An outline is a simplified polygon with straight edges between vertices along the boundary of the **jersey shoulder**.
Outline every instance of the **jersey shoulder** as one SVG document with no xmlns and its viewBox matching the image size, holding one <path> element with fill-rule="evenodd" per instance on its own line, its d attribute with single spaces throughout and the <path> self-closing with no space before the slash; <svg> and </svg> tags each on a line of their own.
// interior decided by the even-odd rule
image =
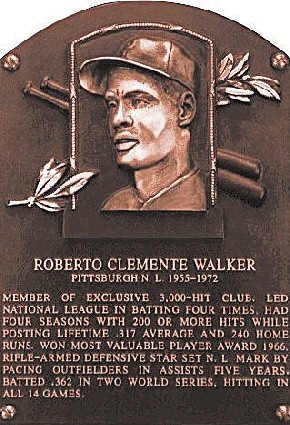
<svg viewBox="0 0 290 425">
<path fill-rule="evenodd" d="M 138 201 L 136 197 L 134 188 L 130 187 L 125 187 L 113 193 L 110 197 L 106 199 L 104 203 L 103 202 L 102 210 L 131 210 L 138 209 Z"/>
</svg>

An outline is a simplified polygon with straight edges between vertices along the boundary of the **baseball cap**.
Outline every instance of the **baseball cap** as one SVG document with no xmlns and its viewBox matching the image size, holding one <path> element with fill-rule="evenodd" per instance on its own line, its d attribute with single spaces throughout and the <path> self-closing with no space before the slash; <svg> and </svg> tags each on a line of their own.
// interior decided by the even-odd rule
<svg viewBox="0 0 290 425">
<path fill-rule="evenodd" d="M 188 53 L 177 43 L 167 40 L 156 38 L 138 38 L 125 43 L 120 49 L 119 53 L 115 56 L 103 56 L 90 59 L 83 62 L 80 68 L 79 76 L 81 87 L 91 93 L 96 94 L 103 95 L 106 89 L 104 79 L 105 75 L 112 66 L 140 68 L 145 70 L 154 72 L 165 77 L 178 82 L 187 88 L 193 91 L 194 87 L 194 79 L 195 63 Z"/>
</svg>

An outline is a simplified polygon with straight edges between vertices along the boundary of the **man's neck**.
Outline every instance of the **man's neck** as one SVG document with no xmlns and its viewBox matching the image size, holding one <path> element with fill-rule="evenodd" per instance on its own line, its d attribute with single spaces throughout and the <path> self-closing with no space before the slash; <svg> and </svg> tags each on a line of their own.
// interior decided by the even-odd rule
<svg viewBox="0 0 290 425">
<path fill-rule="evenodd" d="M 135 185 L 138 193 L 138 197 L 143 201 L 147 200 L 158 193 L 163 189 L 167 187 L 180 177 L 190 172 L 190 164 L 189 159 L 187 154 L 187 157 L 183 159 L 179 158 L 172 160 L 172 158 L 166 158 L 153 166 L 145 169 L 138 170 L 134 172 Z"/>
</svg>

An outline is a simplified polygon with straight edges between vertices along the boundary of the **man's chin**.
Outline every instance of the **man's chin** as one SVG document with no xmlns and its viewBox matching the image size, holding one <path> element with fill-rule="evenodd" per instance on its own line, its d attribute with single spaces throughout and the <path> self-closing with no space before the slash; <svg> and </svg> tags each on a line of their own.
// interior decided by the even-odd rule
<svg viewBox="0 0 290 425">
<path fill-rule="evenodd" d="M 134 149 L 131 149 L 127 151 L 117 151 L 116 154 L 116 161 L 119 166 L 125 166 L 132 167 L 138 162 L 137 157 L 136 159 L 134 155 L 132 155 L 132 150 Z"/>
<path fill-rule="evenodd" d="M 116 162 L 119 168 L 136 171 L 143 169 L 151 168 L 156 166 L 164 160 L 164 158 L 162 159 L 151 159 L 142 157 L 142 159 L 141 159 L 136 155 L 132 155 L 132 152 L 118 152 L 116 156 Z"/>
<path fill-rule="evenodd" d="M 125 155 L 124 152 L 122 155 L 118 154 L 116 158 L 116 161 L 118 166 L 123 169 L 134 169 L 136 166 L 138 162 L 138 161 L 129 157 L 129 155 Z"/>
</svg>

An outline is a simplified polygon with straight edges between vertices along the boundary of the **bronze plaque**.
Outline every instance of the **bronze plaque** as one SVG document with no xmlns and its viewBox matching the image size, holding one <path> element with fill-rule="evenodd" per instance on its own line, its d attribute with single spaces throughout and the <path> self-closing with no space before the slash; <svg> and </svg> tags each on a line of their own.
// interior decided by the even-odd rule
<svg viewBox="0 0 290 425">
<path fill-rule="evenodd" d="M 287 279 L 289 248 L 288 222 L 289 218 L 287 145 L 289 134 L 289 57 L 260 36 L 237 23 L 207 11 L 167 2 L 120 2 L 96 7 L 76 14 L 47 28 L 5 55 L 1 61 L 1 230 L 1 419 L 17 424 L 171 424 L 270 425 L 289 420 L 289 287 Z"/>
</svg>

